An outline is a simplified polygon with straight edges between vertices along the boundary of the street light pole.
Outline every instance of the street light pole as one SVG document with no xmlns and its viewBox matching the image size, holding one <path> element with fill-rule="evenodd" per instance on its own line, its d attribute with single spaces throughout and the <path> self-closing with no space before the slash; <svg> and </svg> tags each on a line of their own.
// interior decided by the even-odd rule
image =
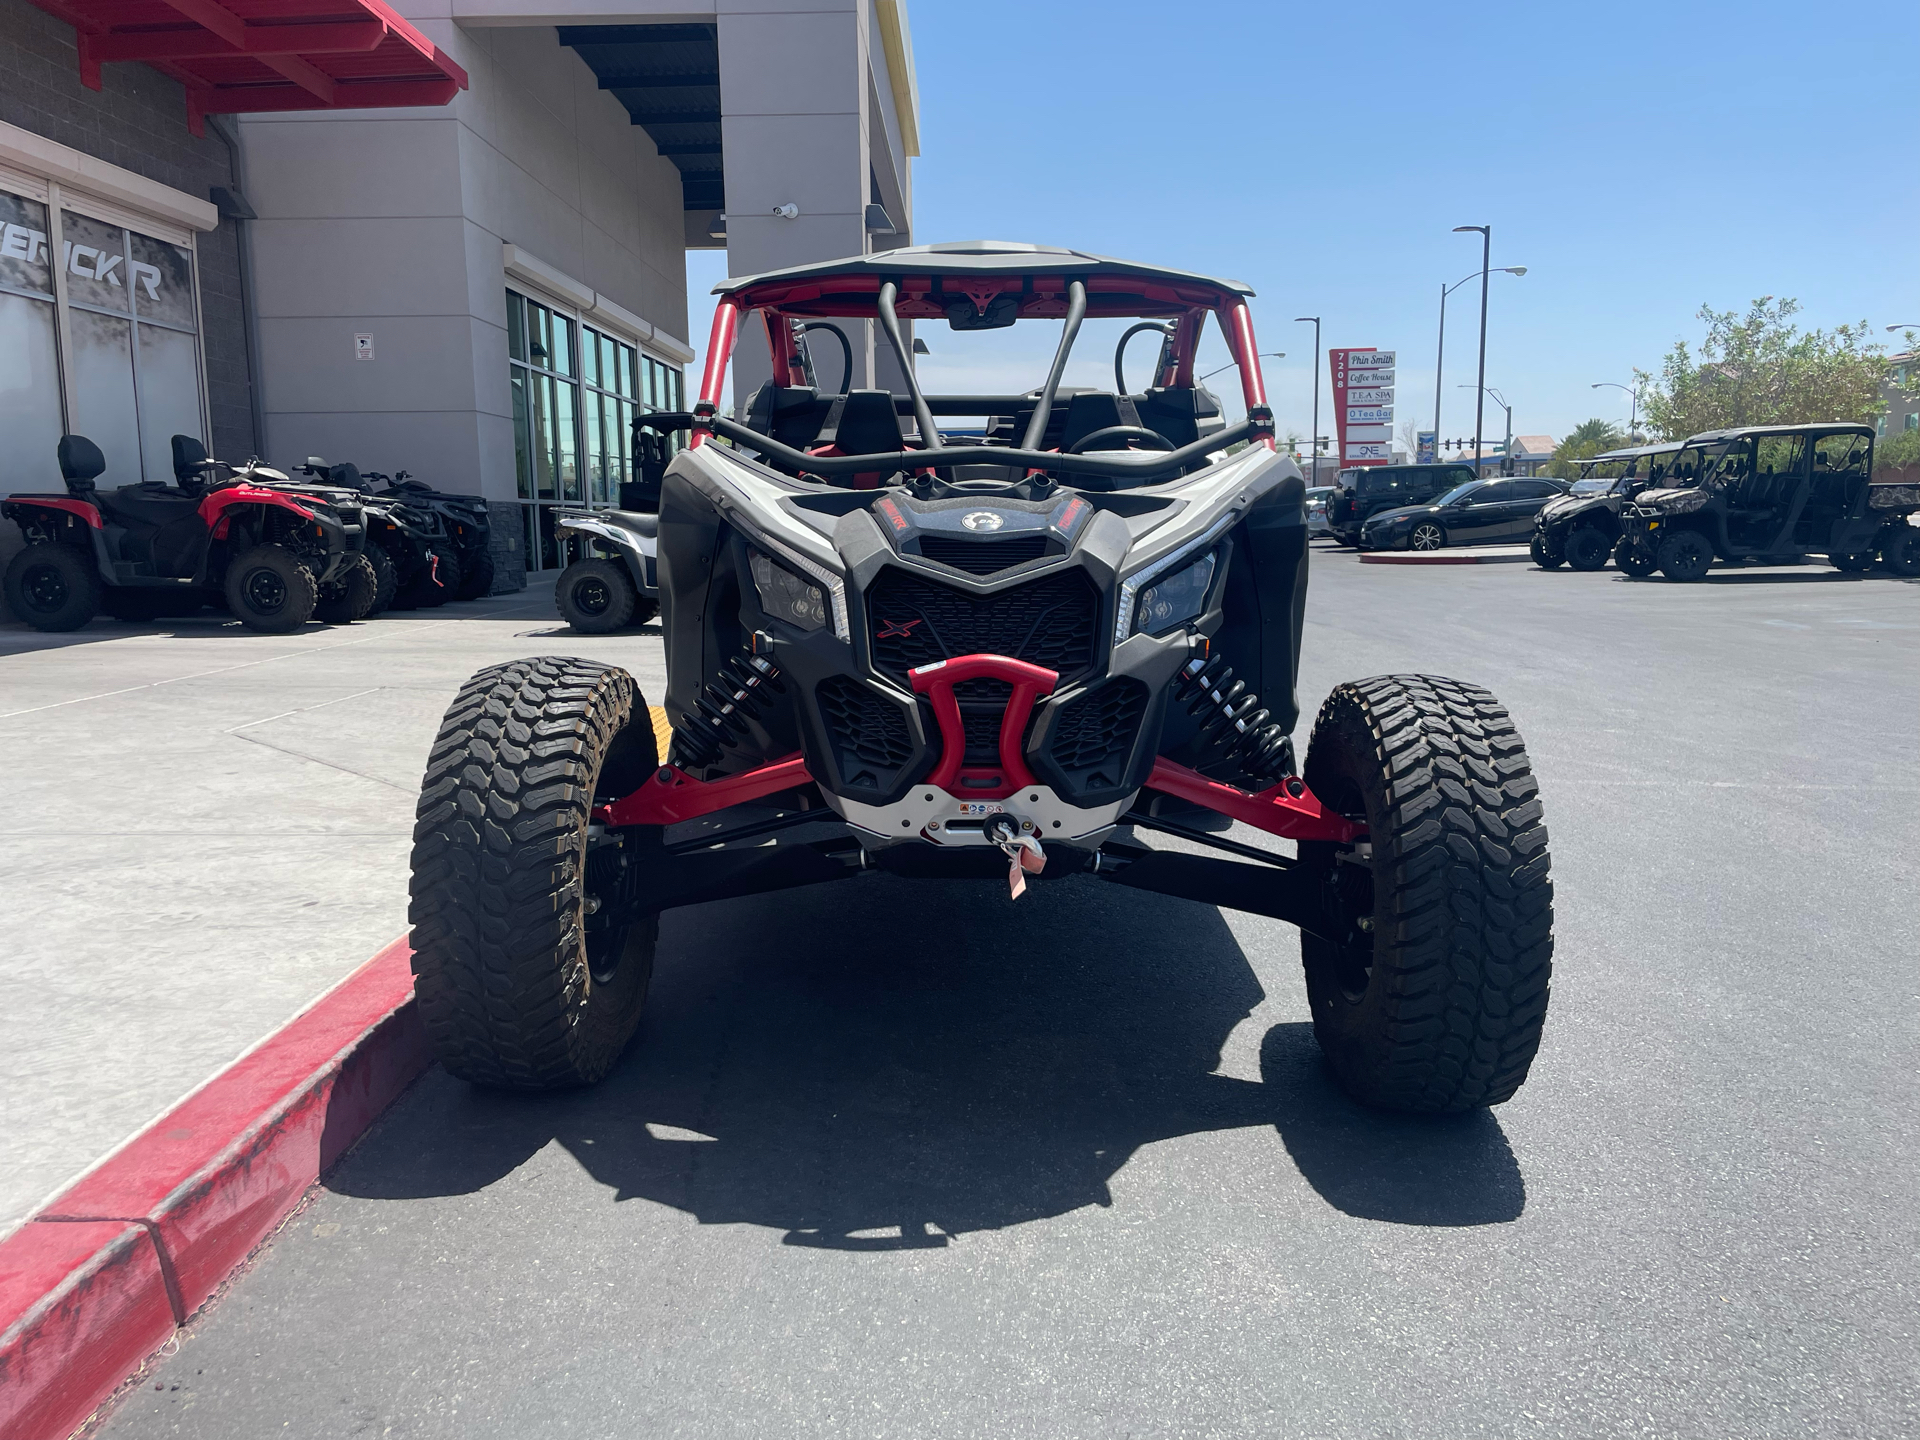
<svg viewBox="0 0 1920 1440">
<path fill-rule="evenodd" d="M 1436 360 L 1436 390 L 1433 428 L 1437 459 L 1441 422 L 1441 401 L 1443 382 L 1445 309 L 1447 299 L 1451 292 L 1472 279 L 1480 272 L 1473 272 L 1451 286 L 1443 284 L 1440 307 L 1439 324 L 1439 337 Z M 1518 277 L 1526 275 L 1529 267 L 1523 266 L 1500 267 L 1495 273 L 1506 273 Z"/>
<path fill-rule="evenodd" d="M 1617 382 L 1594 382 L 1589 388 L 1600 388 L 1607 387 L 1624 389 L 1630 396 L 1630 415 L 1628 440 L 1630 445 L 1634 442 L 1637 419 L 1638 388 L 1630 388 Z"/>
<path fill-rule="evenodd" d="M 1321 317 L 1311 317 L 1296 317 L 1296 323 L 1312 322 L 1315 326 L 1315 347 L 1313 367 L 1314 378 L 1312 423 L 1309 441 L 1309 451 L 1312 464 L 1309 485 L 1318 485 L 1319 436 L 1318 432 L 1319 376 L 1318 368 L 1321 351 Z"/>
<path fill-rule="evenodd" d="M 1476 420 L 1474 436 L 1475 454 L 1475 475 L 1479 476 L 1483 452 L 1482 438 L 1485 380 L 1485 358 L 1488 303 L 1488 277 L 1490 262 L 1490 226 L 1463 226 L 1454 228 L 1456 233 L 1477 232 L 1483 235 L 1482 286 L 1478 369 L 1476 389 Z"/>
</svg>

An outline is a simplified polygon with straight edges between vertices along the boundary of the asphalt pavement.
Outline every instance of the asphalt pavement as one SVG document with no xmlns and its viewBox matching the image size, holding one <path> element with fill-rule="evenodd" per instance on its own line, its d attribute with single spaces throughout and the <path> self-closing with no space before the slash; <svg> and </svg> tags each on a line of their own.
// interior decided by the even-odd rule
<svg viewBox="0 0 1920 1440">
<path fill-rule="evenodd" d="M 1757 1436 L 1888 1437 L 1920 1431 L 1914 1302 L 1920 1279 L 1914 875 L 1920 866 L 1920 584 L 1806 568 L 1726 570 L 1693 587 L 1514 566 L 1361 568 L 1350 554 L 1316 553 L 1301 690 L 1305 718 L 1338 679 L 1414 669 L 1487 683 L 1513 710 L 1539 774 L 1555 862 L 1558 953 L 1546 1041 L 1528 1086 L 1499 1110 L 1437 1121 L 1381 1116 L 1347 1102 L 1318 1063 L 1290 927 L 1078 878 L 1037 885 L 1017 904 L 996 886 L 870 879 L 670 914 L 648 1013 L 624 1064 L 598 1089 L 548 1097 L 492 1096 L 430 1071 L 328 1178 L 313 1201 L 105 1422 L 110 1437 L 949 1436 Z"/>
</svg>

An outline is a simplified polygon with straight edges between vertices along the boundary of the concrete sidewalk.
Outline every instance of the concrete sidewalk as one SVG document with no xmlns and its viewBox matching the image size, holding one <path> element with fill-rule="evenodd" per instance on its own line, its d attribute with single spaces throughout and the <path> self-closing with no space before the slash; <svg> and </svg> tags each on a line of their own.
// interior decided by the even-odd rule
<svg viewBox="0 0 1920 1440">
<path fill-rule="evenodd" d="M 0 753 L 7 755 L 7 826 L 0 843 L 8 942 L 0 951 L 0 1237 L 12 1231 L 45 1199 L 405 930 L 408 851 L 419 776 L 446 703 L 473 669 L 529 653 L 583 654 L 626 665 L 654 698 L 665 680 L 657 628 L 594 641 L 560 626 L 549 592 L 533 592 L 280 637 L 253 634 L 221 615 L 140 626 L 101 621 L 67 637 L 0 627 Z"/>
</svg>

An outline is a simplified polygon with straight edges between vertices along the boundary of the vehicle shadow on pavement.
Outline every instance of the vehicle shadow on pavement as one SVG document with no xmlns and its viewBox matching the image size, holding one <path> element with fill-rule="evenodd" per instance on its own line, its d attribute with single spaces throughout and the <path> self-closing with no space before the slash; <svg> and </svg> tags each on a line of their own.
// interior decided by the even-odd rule
<svg viewBox="0 0 1920 1440">
<path fill-rule="evenodd" d="M 1497 1121 L 1488 1113 L 1434 1120 L 1382 1115 L 1353 1104 L 1331 1082 L 1306 1024 L 1278 1024 L 1262 1045 L 1260 1082 L 1214 1073 L 1230 1033 L 1264 998 L 1251 966 L 1217 910 L 1077 879 L 1037 886 L 1014 908 L 996 886 L 871 878 L 675 913 L 665 923 L 649 1012 L 624 1062 L 596 1089 L 542 1097 L 488 1094 L 433 1071 L 326 1180 L 333 1191 L 376 1199 L 476 1193 L 510 1174 L 555 1140 L 618 1199 L 647 1198 L 714 1224 L 745 1223 L 782 1230 L 787 1244 L 861 1250 L 943 1246 L 952 1237 L 1115 1204 L 1109 1181 L 1143 1145 L 1207 1131 L 1273 1126 L 1276 1186 L 1288 1183 L 1286 1156 L 1326 1202 L 1355 1217 L 1417 1225 L 1472 1225 L 1513 1220 L 1526 1203 L 1521 1173 Z"/>
</svg>

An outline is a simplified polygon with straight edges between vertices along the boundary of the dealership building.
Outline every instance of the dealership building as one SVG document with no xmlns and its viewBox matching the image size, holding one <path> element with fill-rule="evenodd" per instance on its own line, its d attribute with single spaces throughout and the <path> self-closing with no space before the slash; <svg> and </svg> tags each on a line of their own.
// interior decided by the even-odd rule
<svg viewBox="0 0 1920 1440">
<path fill-rule="evenodd" d="M 564 562 L 551 526 L 555 506 L 614 504 L 632 468 L 632 417 L 685 405 L 690 344 L 685 251 L 724 247 L 734 275 L 912 243 L 911 157 L 918 153 L 917 106 L 905 0 L 711 1 L 656 8 L 640 0 L 436 0 L 172 0 L 0 0 L 0 432 L 0 493 L 62 488 L 54 450 L 62 433 L 87 434 L 108 458 L 101 486 L 171 481 L 170 437 L 192 434 L 218 456 L 288 466 L 314 455 L 485 497 L 492 515 L 498 589 L 515 589 Z M 887 376 L 871 334 L 855 337 L 855 384 Z M 765 357 L 746 345 L 736 364 L 736 394 L 762 379 Z M 22 543 L 11 523 L 0 537 L 0 563 Z"/>
</svg>

